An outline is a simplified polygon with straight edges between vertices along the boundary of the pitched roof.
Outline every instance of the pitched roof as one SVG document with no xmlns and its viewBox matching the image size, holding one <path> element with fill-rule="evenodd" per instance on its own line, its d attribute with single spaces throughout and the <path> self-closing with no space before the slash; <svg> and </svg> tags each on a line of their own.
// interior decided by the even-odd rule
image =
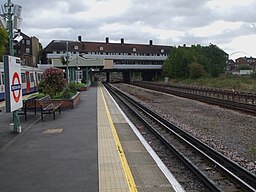
<svg viewBox="0 0 256 192">
<path fill-rule="evenodd" d="M 78 51 L 82 53 L 83 52 L 98 52 L 119 53 L 133 53 L 154 54 L 167 54 L 170 52 L 171 46 L 161 45 L 140 44 L 115 43 L 99 42 L 86 42 L 74 41 L 52 40 L 54 41 L 50 42 L 44 50 L 45 52 L 62 51 L 66 52 L 66 42 L 68 42 L 68 50 L 71 51 L 76 52 Z"/>
</svg>

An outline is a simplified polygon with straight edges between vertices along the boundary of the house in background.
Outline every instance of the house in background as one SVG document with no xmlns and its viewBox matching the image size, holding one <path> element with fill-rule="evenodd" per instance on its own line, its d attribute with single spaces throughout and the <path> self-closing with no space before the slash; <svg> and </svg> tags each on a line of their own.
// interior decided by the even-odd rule
<svg viewBox="0 0 256 192">
<path fill-rule="evenodd" d="M 227 71 L 235 71 L 237 68 L 237 63 L 232 59 L 230 59 L 228 60 Z"/>
<path fill-rule="evenodd" d="M 39 57 L 40 45 L 39 40 L 38 38 L 34 36 L 30 37 L 24 33 L 22 32 L 19 34 L 24 38 L 18 43 L 14 43 L 14 56 L 22 58 L 21 59 L 21 64 L 24 65 L 29 66 L 36 67 L 39 62 Z M 7 54 L 9 54 L 9 49 L 7 48 Z M 10 47 L 9 46 L 9 44 L 7 43 L 6 47 Z"/>
<path fill-rule="evenodd" d="M 239 66 L 250 66 L 250 67 L 254 72 L 256 68 L 256 58 L 250 57 L 240 57 L 236 59 L 236 64 Z"/>
</svg>

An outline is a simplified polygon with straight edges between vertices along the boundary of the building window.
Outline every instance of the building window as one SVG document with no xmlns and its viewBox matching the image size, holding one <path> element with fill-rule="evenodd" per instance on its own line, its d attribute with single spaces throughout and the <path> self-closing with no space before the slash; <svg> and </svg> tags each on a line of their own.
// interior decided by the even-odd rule
<svg viewBox="0 0 256 192">
<path fill-rule="evenodd" d="M 26 40 L 26 45 L 30 45 L 31 43 L 29 39 Z"/>
<path fill-rule="evenodd" d="M 164 49 L 161 49 L 161 53 L 164 53 Z"/>
<path fill-rule="evenodd" d="M 26 54 L 30 54 L 30 48 L 26 48 Z"/>
<path fill-rule="evenodd" d="M 133 48 L 133 51 L 136 52 L 136 48 Z"/>
<path fill-rule="evenodd" d="M 74 49 L 77 50 L 78 48 L 77 44 L 75 47 L 74 45 Z"/>
<path fill-rule="evenodd" d="M 20 42 L 23 44 L 25 44 L 25 40 L 24 39 Z"/>
<path fill-rule="evenodd" d="M 102 51 L 104 48 L 101 46 L 98 48 Z"/>
</svg>

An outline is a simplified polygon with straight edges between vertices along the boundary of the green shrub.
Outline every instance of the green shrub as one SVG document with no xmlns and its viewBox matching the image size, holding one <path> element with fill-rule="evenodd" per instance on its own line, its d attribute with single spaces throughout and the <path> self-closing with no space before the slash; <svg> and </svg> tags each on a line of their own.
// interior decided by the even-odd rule
<svg viewBox="0 0 256 192">
<path fill-rule="evenodd" d="M 80 81 L 84 84 L 87 84 L 87 82 L 85 78 L 84 78 Z"/>
<path fill-rule="evenodd" d="M 198 63 L 191 63 L 193 64 L 189 64 L 189 75 L 191 79 L 197 79 L 204 76 L 206 73 L 204 69 L 204 66 Z"/>
<path fill-rule="evenodd" d="M 238 70 L 252 70 L 252 67 L 248 65 L 239 65 L 238 68 Z"/>
<path fill-rule="evenodd" d="M 76 93 L 77 92 L 77 88 L 76 84 L 78 83 L 75 82 L 71 82 L 68 84 L 68 88 L 69 88 L 71 93 Z"/>
<path fill-rule="evenodd" d="M 66 82 L 64 78 L 64 75 L 62 70 L 61 69 L 53 68 L 48 68 L 43 74 L 43 79 L 44 79 L 41 84 L 42 90 L 43 90 L 42 92 L 51 96 L 51 97 L 55 96 L 61 92 L 65 88 Z"/>
<path fill-rule="evenodd" d="M 256 80 L 256 72 L 255 72 L 251 74 L 251 78 L 255 80 Z"/>
<path fill-rule="evenodd" d="M 70 88 L 69 87 L 68 85 L 66 88 L 62 93 L 62 97 L 66 99 L 68 99 L 72 97 L 72 93 Z"/>
<path fill-rule="evenodd" d="M 44 81 L 40 81 L 38 85 L 38 91 L 39 93 L 43 93 L 44 83 Z"/>
</svg>

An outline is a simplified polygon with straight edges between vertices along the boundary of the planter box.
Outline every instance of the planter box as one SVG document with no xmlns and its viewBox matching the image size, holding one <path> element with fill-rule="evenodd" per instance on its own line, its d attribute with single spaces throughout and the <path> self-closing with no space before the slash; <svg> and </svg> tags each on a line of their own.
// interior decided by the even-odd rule
<svg viewBox="0 0 256 192">
<path fill-rule="evenodd" d="M 71 109 L 75 108 L 75 107 L 80 101 L 80 92 L 77 92 L 77 94 L 71 98 L 69 99 L 52 99 L 52 102 L 62 102 L 61 109 Z M 38 102 L 36 100 L 36 108 L 40 109 L 40 106 Z"/>
<path fill-rule="evenodd" d="M 61 108 L 64 109 L 74 109 L 76 105 L 80 102 L 80 93 L 79 91 L 76 95 L 69 99 L 52 99 L 53 102 L 62 102 Z"/>
</svg>

